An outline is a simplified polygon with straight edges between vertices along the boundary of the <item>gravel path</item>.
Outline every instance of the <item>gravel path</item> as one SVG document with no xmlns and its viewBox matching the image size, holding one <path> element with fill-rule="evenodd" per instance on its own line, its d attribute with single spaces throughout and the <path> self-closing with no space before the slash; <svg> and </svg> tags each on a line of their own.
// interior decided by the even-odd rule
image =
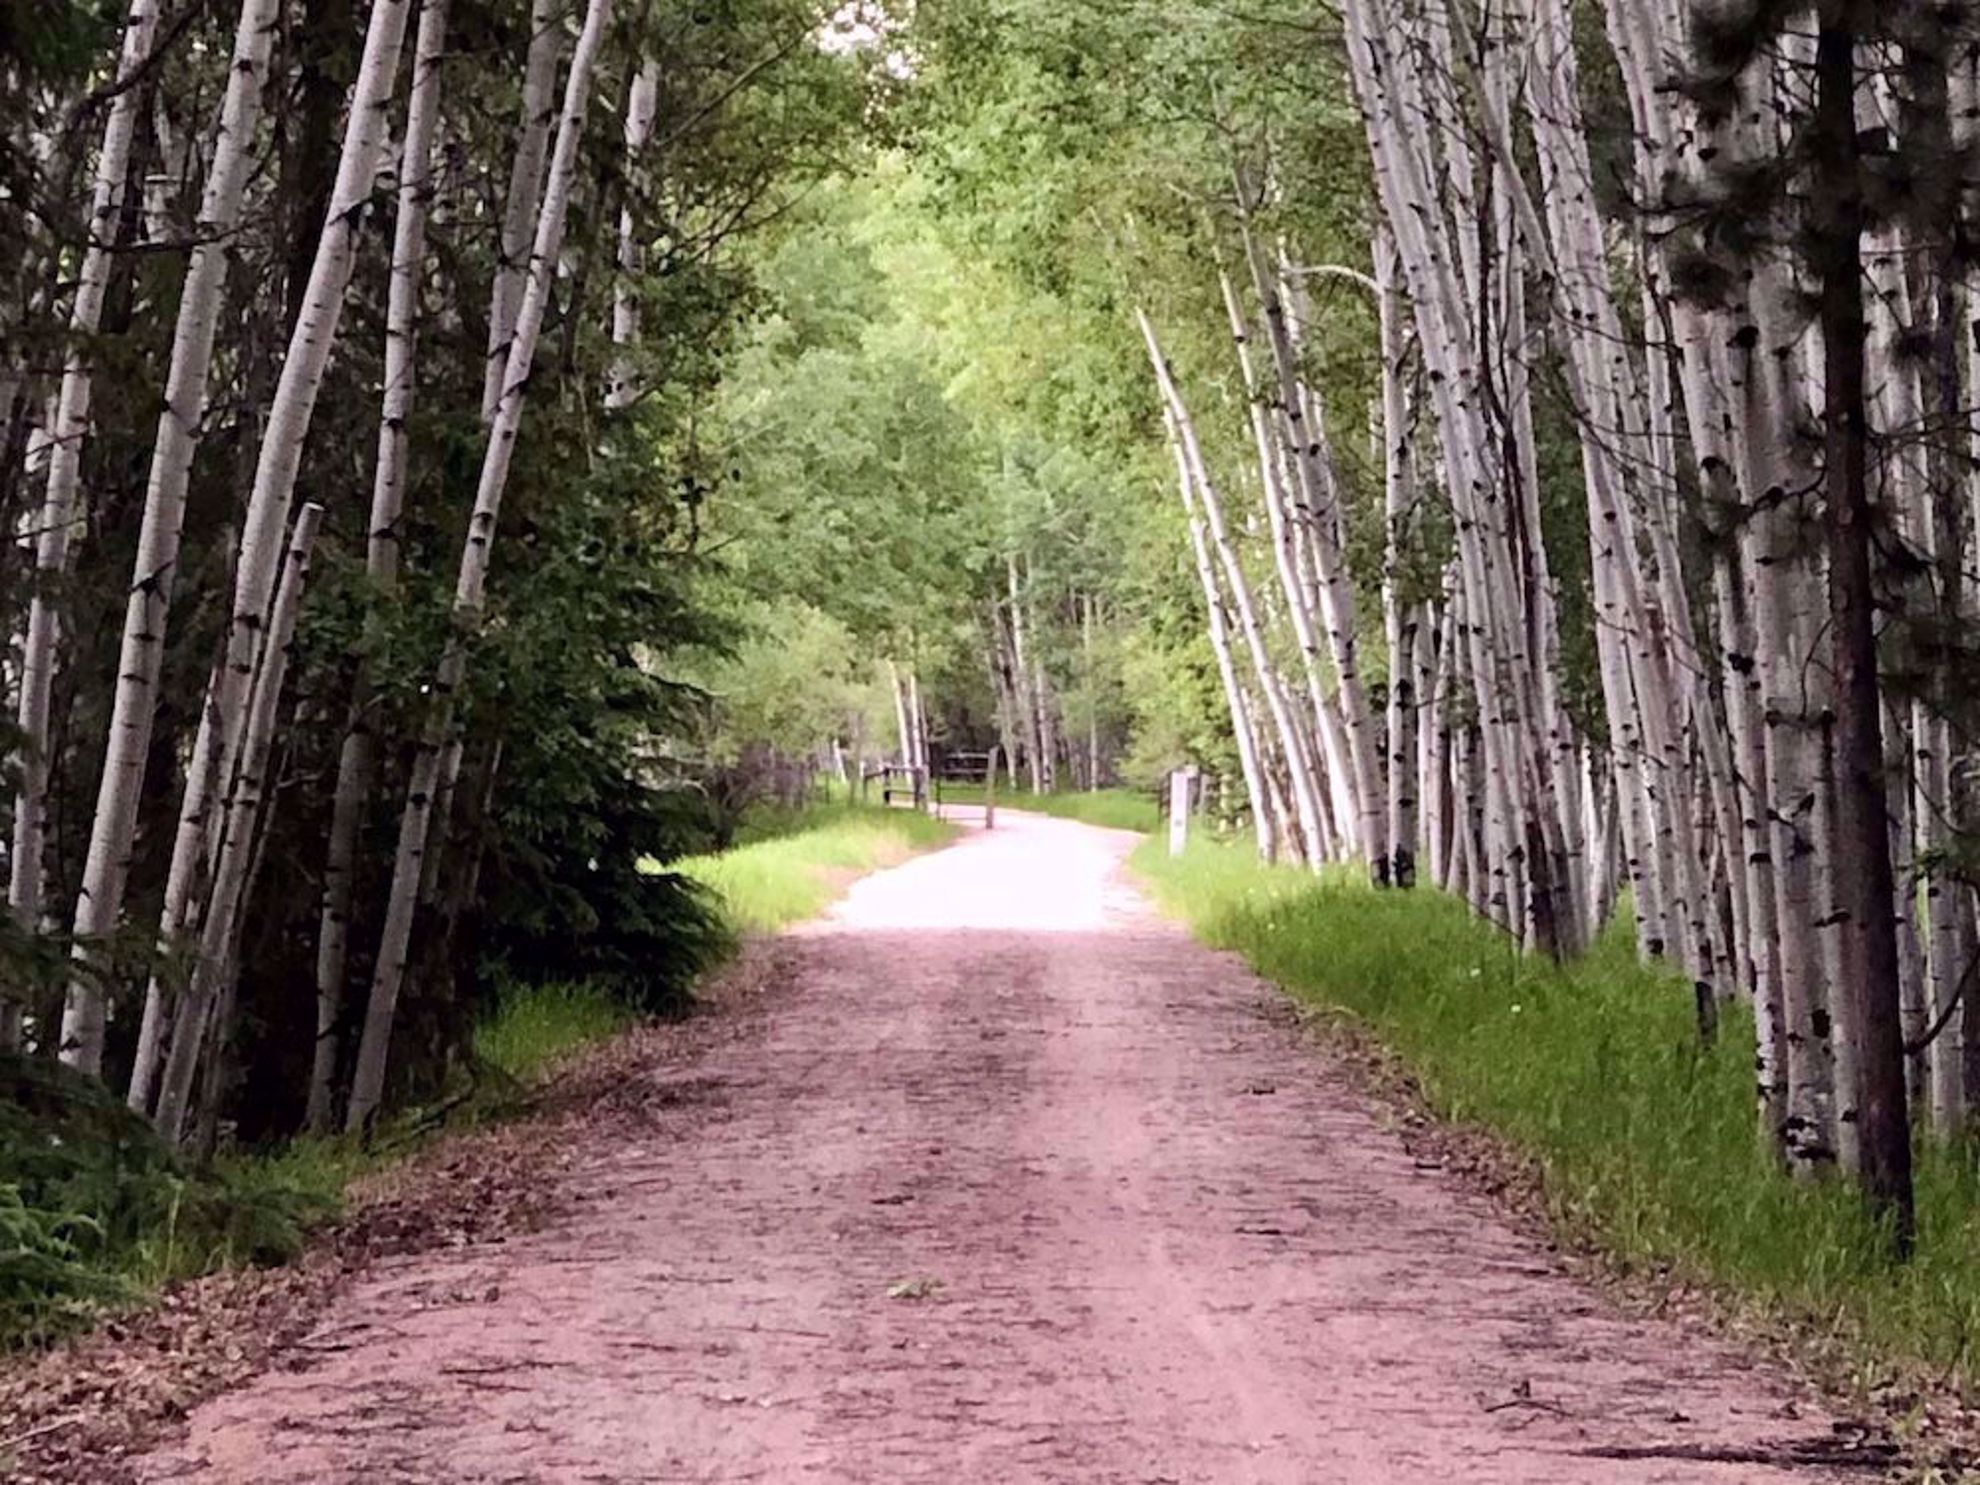
<svg viewBox="0 0 1980 1485">
<path fill-rule="evenodd" d="M 640 1129 L 585 1154 L 581 1198 L 566 1217 L 517 1242 L 422 1256 L 373 1271 L 341 1301 L 293 1364 L 198 1409 L 181 1443 L 139 1463 L 145 1481 L 474 1482 L 1137 1482 L 1750 1482 L 1829 1477 L 1764 1463 L 1777 1448 L 1828 1433 L 1765 1371 L 1673 1327 L 1623 1317 L 1446 1175 L 1423 1169 L 1275 1010 L 1274 993 L 1151 914 L 1118 871 L 1132 836 L 1008 813 L 995 831 L 866 881 L 790 946 L 798 983 L 754 1035 L 666 1073 L 695 1114 L 687 1134 Z"/>
</svg>

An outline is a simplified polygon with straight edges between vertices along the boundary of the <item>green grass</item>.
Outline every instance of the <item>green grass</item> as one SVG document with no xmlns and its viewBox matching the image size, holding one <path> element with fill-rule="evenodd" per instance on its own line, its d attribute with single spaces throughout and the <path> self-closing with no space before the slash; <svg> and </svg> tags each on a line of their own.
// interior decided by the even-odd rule
<svg viewBox="0 0 1980 1485">
<path fill-rule="evenodd" d="M 637 1018 L 635 1012 L 601 988 L 581 983 L 516 986 L 503 991 L 495 1011 L 475 1028 L 474 1049 L 482 1060 L 522 1082 L 532 1081 L 564 1055 L 583 1046 L 608 1039 L 629 1027 Z"/>
<path fill-rule="evenodd" d="M 1240 951 L 1258 972 L 1302 1000 L 1349 1013 L 1404 1061 L 1438 1115 L 1488 1128 L 1537 1162 L 1553 1217 L 1571 1238 L 1593 1244 L 1627 1267 L 1705 1283 L 1846 1343 L 1859 1361 L 1915 1363 L 1967 1379 L 1980 1333 L 1980 1186 L 1971 1157 L 1936 1149 L 1920 1152 L 1918 1255 L 1898 1268 L 1883 1260 L 1876 1228 L 1846 1183 L 1800 1184 L 1779 1172 L 1758 1136 L 1753 1106 L 1751 1021 L 1731 1014 L 1715 1048 L 1699 1046 L 1689 991 L 1672 972 L 1638 964 L 1626 929 L 1611 930 L 1588 957 L 1565 969 L 1523 957 L 1454 899 L 1428 891 L 1393 893 L 1260 864 L 1247 848 L 1204 842 L 1174 861 L 1151 843 L 1134 860 L 1162 904 L 1214 946 Z"/>
<path fill-rule="evenodd" d="M 858 876 L 901 862 L 917 852 L 949 841 L 955 828 L 913 810 L 831 803 L 754 822 L 741 838 L 747 842 L 725 853 L 683 859 L 670 866 L 714 891 L 733 926 L 740 932 L 770 932 L 819 914 Z"/>
<path fill-rule="evenodd" d="M 1162 822 L 1160 807 L 1153 798 L 1124 788 L 1086 792 L 1058 793 L 1038 796 L 1015 794 L 1007 801 L 1011 807 L 1110 828 L 1147 833 L 1157 832 Z"/>
<path fill-rule="evenodd" d="M 998 808 L 1034 812 L 1109 828 L 1148 833 L 1157 832 L 1163 822 L 1160 807 L 1153 797 L 1128 789 L 1109 789 L 1094 791 L 1068 791 L 1037 795 L 1001 784 L 997 794 Z M 944 803 L 981 803 L 984 794 L 981 785 L 944 783 L 941 792 Z"/>
</svg>

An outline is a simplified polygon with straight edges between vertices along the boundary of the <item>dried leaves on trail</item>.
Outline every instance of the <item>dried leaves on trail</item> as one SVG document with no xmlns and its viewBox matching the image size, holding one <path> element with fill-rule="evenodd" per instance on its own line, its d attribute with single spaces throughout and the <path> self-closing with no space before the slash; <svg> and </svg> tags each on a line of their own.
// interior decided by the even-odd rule
<svg viewBox="0 0 1980 1485">
<path fill-rule="evenodd" d="M 298 1364 L 341 1345 L 336 1335 L 317 1330 L 328 1303 L 352 1278 L 382 1260 L 467 1244 L 501 1242 L 582 1198 L 564 1179 L 574 1153 L 605 1128 L 636 1130 L 692 1117 L 677 1085 L 664 1075 L 720 1040 L 742 1033 L 762 995 L 778 983 L 781 947 L 768 941 L 752 945 L 704 990 L 701 1012 L 684 1023 L 648 1025 L 566 1059 L 513 1121 L 449 1134 L 353 1184 L 343 1220 L 317 1239 L 298 1263 L 281 1268 L 233 1270 L 182 1283 L 43 1353 L 0 1363 L 0 1479 L 28 1485 L 122 1485 L 132 1477 L 116 1463 L 148 1446 L 199 1402 L 291 1357 Z"/>
</svg>

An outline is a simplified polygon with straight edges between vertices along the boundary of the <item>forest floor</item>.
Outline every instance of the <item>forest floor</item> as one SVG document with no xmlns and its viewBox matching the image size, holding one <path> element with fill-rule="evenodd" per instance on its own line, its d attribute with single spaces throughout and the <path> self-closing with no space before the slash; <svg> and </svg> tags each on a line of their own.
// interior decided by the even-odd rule
<svg viewBox="0 0 1980 1485">
<path fill-rule="evenodd" d="M 1570 1267 L 1536 1231 L 1404 1140 L 1401 1119 L 1298 1025 L 1282 996 L 1154 914 L 1122 872 L 1134 835 L 1005 812 L 997 829 L 858 883 L 827 918 L 775 941 L 771 984 L 686 1038 L 622 1045 L 604 1075 L 576 1081 L 584 1108 L 507 1134 L 553 1171 L 528 1221 L 348 1261 L 318 1301 L 179 1425 L 70 1453 L 73 1479 L 228 1482 L 997 1482 L 1611 1482 L 1866 1479 L 1874 1462 L 1800 1380 L 1692 1327 L 1632 1313 Z"/>
</svg>

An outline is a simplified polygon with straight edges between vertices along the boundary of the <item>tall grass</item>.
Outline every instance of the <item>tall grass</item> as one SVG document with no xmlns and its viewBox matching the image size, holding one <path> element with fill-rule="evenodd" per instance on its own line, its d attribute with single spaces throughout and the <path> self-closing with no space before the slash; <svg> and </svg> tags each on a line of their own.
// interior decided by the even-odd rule
<svg viewBox="0 0 1980 1485">
<path fill-rule="evenodd" d="M 495 1011 L 476 1027 L 473 1046 L 478 1057 L 519 1081 L 530 1082 L 569 1051 L 610 1038 L 628 1027 L 638 1018 L 633 1010 L 599 986 L 581 983 L 509 986 L 499 997 Z"/>
<path fill-rule="evenodd" d="M 776 834 L 757 834 L 729 852 L 683 859 L 669 866 L 714 891 L 733 926 L 740 932 L 770 932 L 821 913 L 859 875 L 896 864 L 921 850 L 944 843 L 954 835 L 953 827 L 913 810 L 831 803 L 755 824 L 755 831 L 774 829 Z"/>
<path fill-rule="evenodd" d="M 1162 903 L 1212 945 L 1239 951 L 1259 973 L 1301 999 L 1349 1012 L 1403 1059 L 1438 1114 L 1489 1128 L 1537 1161 L 1553 1217 L 1572 1237 L 1595 1244 L 1629 1269 L 1664 1271 L 1733 1291 L 1799 1323 L 1813 1323 L 1882 1360 L 1921 1363 L 1967 1378 L 1980 1325 L 1980 1187 L 1971 1158 L 1936 1149 L 1921 1152 L 1917 1257 L 1897 1268 L 1884 1261 L 1872 1221 L 1846 1183 L 1797 1184 L 1778 1169 L 1756 1131 L 1751 1020 L 1730 1014 L 1715 1047 L 1700 1046 L 1689 989 L 1671 972 L 1638 964 L 1627 931 L 1610 931 L 1587 958 L 1564 968 L 1523 957 L 1454 899 L 1430 891 L 1388 892 L 1263 865 L 1242 848 L 1199 842 L 1177 860 L 1146 846 L 1134 860 Z"/>
</svg>

